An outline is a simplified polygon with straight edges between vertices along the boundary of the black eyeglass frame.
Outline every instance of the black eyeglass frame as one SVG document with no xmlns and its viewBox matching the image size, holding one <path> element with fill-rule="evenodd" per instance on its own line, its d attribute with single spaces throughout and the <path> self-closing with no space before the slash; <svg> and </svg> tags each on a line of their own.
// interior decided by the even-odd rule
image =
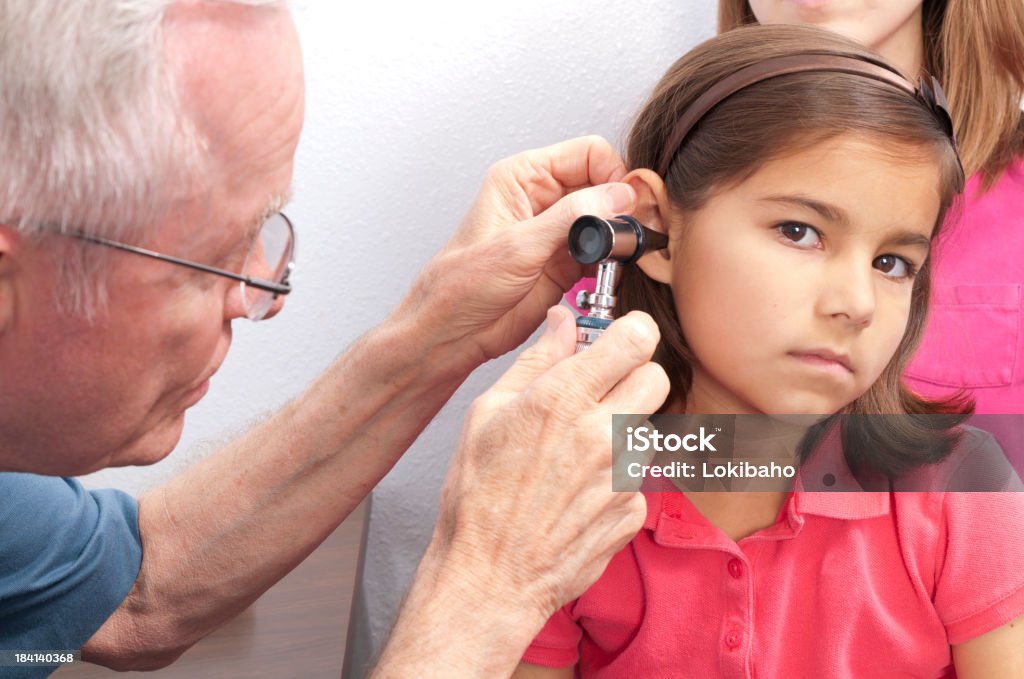
<svg viewBox="0 0 1024 679">
<path fill-rule="evenodd" d="M 293 290 L 288 280 L 294 267 L 295 237 L 293 223 L 282 213 L 278 212 L 271 216 L 279 216 L 284 219 L 290 234 L 288 261 L 284 274 L 280 283 L 268 280 L 249 277 L 244 275 L 190 260 L 161 253 L 94 235 L 75 231 L 65 231 L 64 235 L 89 242 L 94 243 L 166 262 L 217 275 L 241 282 L 256 289 L 273 293 L 275 297 L 288 294 Z"/>
</svg>

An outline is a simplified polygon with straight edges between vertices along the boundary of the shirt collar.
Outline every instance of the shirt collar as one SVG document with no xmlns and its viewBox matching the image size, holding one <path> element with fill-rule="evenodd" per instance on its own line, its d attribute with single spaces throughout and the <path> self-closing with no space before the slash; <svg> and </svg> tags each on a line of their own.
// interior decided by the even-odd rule
<svg viewBox="0 0 1024 679">
<path fill-rule="evenodd" d="M 813 515 L 843 520 L 867 519 L 890 514 L 891 498 L 888 492 L 865 491 L 850 470 L 843 454 L 838 428 L 834 428 L 825 435 L 815 451 L 800 469 L 795 480 L 793 495 L 777 525 L 784 522 L 797 531 L 803 523 L 803 515 Z M 667 479 L 649 479 L 644 488 L 648 509 L 643 529 L 654 531 L 657 541 L 663 543 L 672 542 L 671 536 L 679 532 L 680 523 L 684 523 L 693 528 L 694 522 L 686 517 L 696 511 L 684 494 Z"/>
<path fill-rule="evenodd" d="M 888 514 L 890 510 L 890 496 L 889 492 L 866 491 L 850 470 L 842 449 L 839 427 L 833 426 L 827 433 L 806 462 L 800 467 L 795 481 L 793 510 L 798 514 L 812 514 L 831 518 L 851 520 L 870 518 Z"/>
</svg>

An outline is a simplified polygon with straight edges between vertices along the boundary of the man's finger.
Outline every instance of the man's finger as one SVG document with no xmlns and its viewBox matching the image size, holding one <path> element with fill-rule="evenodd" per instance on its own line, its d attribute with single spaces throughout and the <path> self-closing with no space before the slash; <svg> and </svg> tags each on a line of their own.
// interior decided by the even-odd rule
<svg viewBox="0 0 1024 679">
<path fill-rule="evenodd" d="M 629 432 L 638 427 L 650 425 L 646 418 L 660 408 L 669 392 L 669 380 L 663 368 L 656 363 L 648 363 L 637 368 L 612 389 L 602 402 L 609 423 L 615 422 L 612 429 L 613 487 L 616 491 L 632 491 L 641 489 L 643 477 L 632 473 L 631 464 L 643 466 L 650 463 L 655 454 L 654 450 L 645 451 L 631 450 L 628 444 Z"/>
<path fill-rule="evenodd" d="M 568 233 L 573 222 L 582 215 L 593 215 L 605 217 L 632 213 L 636 203 L 636 192 L 626 183 L 611 183 L 580 190 L 566 196 L 540 214 L 519 224 L 515 229 L 516 238 L 528 249 L 531 258 L 536 257 L 546 260 L 560 250 L 566 250 Z"/>
<path fill-rule="evenodd" d="M 660 336 L 657 326 L 647 313 L 633 311 L 612 323 L 599 339 L 585 351 L 559 363 L 537 381 L 540 388 L 563 388 L 569 384 L 588 401 L 601 401 L 613 387 L 638 367 L 650 361 Z"/>
<path fill-rule="evenodd" d="M 608 414 L 639 414 L 648 415 L 654 413 L 662 406 L 670 390 L 669 378 L 662 367 L 655 363 L 647 363 L 634 370 L 611 389 L 602 401 Z"/>
<path fill-rule="evenodd" d="M 612 439 L 612 489 L 617 492 L 624 491 L 638 491 L 643 487 L 644 475 L 636 473 L 636 469 L 633 465 L 645 466 L 650 464 L 656 453 L 651 445 L 648 450 L 635 450 L 628 445 L 630 433 L 633 429 L 647 424 L 647 420 L 641 416 L 635 416 L 629 424 L 617 418 Z"/>
<path fill-rule="evenodd" d="M 534 215 L 542 212 L 560 198 L 580 188 L 619 181 L 627 172 L 625 165 L 619 155 L 607 140 L 597 135 L 577 138 L 545 147 L 524 152 L 521 156 L 523 167 L 529 168 L 529 172 L 524 173 L 520 185 L 530 199 Z"/>
<path fill-rule="evenodd" d="M 548 309 L 544 332 L 535 344 L 523 351 L 511 368 L 502 375 L 492 388 L 497 391 L 519 393 L 554 365 L 573 354 L 575 347 L 575 325 L 572 313 L 563 306 L 555 306 Z"/>
</svg>

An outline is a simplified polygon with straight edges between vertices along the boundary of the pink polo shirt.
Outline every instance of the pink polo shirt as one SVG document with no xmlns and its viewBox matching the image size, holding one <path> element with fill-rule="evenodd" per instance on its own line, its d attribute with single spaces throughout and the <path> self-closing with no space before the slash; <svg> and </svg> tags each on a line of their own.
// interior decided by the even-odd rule
<svg viewBox="0 0 1024 679">
<path fill-rule="evenodd" d="M 553 667 L 577 664 L 576 677 L 643 677 L 845 679 L 880 676 L 927 678 L 955 677 L 949 644 L 959 644 L 1024 614 L 1024 493 L 838 493 L 800 492 L 791 494 L 773 525 L 735 542 L 706 520 L 681 492 L 648 493 L 648 519 L 637 537 L 613 558 L 603 575 L 587 592 L 554 615 L 524 655 L 524 662 Z"/>
</svg>

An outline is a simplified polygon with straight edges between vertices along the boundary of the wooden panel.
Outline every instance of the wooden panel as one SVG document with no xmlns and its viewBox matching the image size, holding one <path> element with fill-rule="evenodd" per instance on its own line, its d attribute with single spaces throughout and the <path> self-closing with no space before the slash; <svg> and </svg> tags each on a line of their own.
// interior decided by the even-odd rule
<svg viewBox="0 0 1024 679">
<path fill-rule="evenodd" d="M 87 663 L 65 666 L 52 675 L 57 679 L 106 679 L 134 677 L 155 677 L 161 679 L 275 679 L 289 677 L 338 679 L 341 673 L 345 642 L 365 513 L 365 502 L 298 567 L 269 590 L 241 615 L 198 643 L 170 667 L 154 672 L 136 672 L 120 673 Z"/>
</svg>

